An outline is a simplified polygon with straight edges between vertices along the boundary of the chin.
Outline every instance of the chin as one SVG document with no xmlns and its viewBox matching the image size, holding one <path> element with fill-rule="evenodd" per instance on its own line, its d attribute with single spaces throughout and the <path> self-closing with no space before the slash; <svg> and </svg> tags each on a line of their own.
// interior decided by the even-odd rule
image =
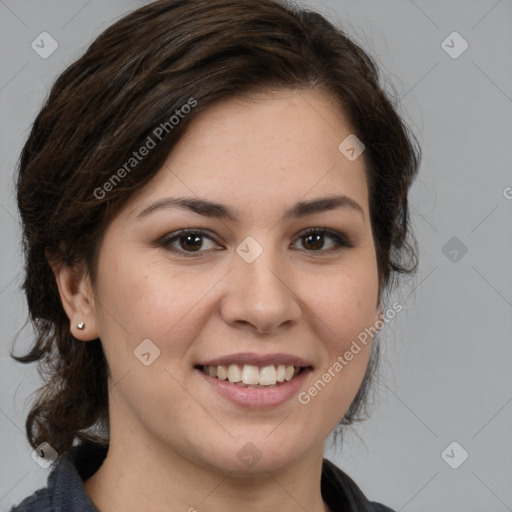
<svg viewBox="0 0 512 512">
<path fill-rule="evenodd" d="M 274 472 L 295 464 L 307 455 L 308 447 L 304 442 L 306 438 L 311 443 L 311 437 L 302 435 L 297 439 L 282 431 L 280 436 L 272 432 L 272 428 L 268 427 L 258 433 L 254 431 L 254 435 L 245 434 L 228 439 L 220 453 L 209 452 L 208 464 L 223 472 L 232 472 L 234 476 L 254 476 L 260 473 Z M 323 456 L 323 443 L 318 443 L 318 450 Z M 213 446 L 219 447 L 219 443 L 212 443 Z M 309 450 L 315 450 L 312 445 Z"/>
</svg>

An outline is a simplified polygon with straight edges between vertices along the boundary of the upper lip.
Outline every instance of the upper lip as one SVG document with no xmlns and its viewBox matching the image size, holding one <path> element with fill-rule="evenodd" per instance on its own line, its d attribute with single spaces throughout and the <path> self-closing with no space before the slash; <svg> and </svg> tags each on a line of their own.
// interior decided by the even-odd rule
<svg viewBox="0 0 512 512">
<path fill-rule="evenodd" d="M 294 355 L 284 353 L 266 354 L 260 354 L 247 352 L 245 353 L 237 353 L 224 356 L 198 363 L 199 366 L 226 366 L 230 364 L 248 364 L 261 367 L 274 364 L 291 365 L 299 367 L 306 367 L 311 366 L 309 362 L 304 359 Z"/>
</svg>

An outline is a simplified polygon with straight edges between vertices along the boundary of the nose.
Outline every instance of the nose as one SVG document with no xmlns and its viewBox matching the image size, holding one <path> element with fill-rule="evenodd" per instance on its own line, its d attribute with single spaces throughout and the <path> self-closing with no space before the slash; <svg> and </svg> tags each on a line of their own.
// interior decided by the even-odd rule
<svg viewBox="0 0 512 512">
<path fill-rule="evenodd" d="M 221 315 L 226 323 L 232 326 L 243 327 L 254 330 L 262 334 L 285 328 L 289 328 L 299 322 L 302 312 L 301 305 L 295 289 L 291 269 L 285 267 L 285 262 L 279 260 L 270 249 L 265 249 L 261 255 L 253 262 L 249 263 L 235 253 L 233 267 L 227 276 L 225 292 L 221 305 Z"/>
</svg>

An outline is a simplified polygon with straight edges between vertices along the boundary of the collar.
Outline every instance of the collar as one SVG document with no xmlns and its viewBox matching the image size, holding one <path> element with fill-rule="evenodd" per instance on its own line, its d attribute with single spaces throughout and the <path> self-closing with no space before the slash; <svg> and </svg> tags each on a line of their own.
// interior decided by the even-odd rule
<svg viewBox="0 0 512 512">
<path fill-rule="evenodd" d="M 322 468 L 321 487 L 321 491 L 323 499 L 329 508 L 331 512 L 376 512 L 388 510 L 392 512 L 391 510 L 382 508 L 375 508 L 382 505 L 370 502 L 357 485 L 349 476 L 329 460 L 324 458 Z"/>
</svg>

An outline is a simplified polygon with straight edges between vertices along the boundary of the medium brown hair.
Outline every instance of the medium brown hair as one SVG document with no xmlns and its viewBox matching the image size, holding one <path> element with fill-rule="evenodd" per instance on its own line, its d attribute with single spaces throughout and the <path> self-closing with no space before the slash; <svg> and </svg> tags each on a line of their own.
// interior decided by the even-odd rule
<svg viewBox="0 0 512 512">
<path fill-rule="evenodd" d="M 84 264 L 94 282 L 98 248 L 107 225 L 126 202 L 157 173 L 193 118 L 219 100 L 277 89 L 323 89 L 338 101 L 356 136 L 366 145 L 364 156 L 367 174 L 371 220 L 379 274 L 379 297 L 394 287 L 400 274 L 412 274 L 417 268 L 416 242 L 409 229 L 407 193 L 419 167 L 420 147 L 383 89 L 375 61 L 344 33 L 317 13 L 281 1 L 263 0 L 159 0 L 132 12 L 105 30 L 76 61 L 57 78 L 22 150 L 18 166 L 17 199 L 22 220 L 25 263 L 24 290 L 36 335 L 35 343 L 27 355 L 12 358 L 24 363 L 38 361 L 38 371 L 46 378 L 25 422 L 28 441 L 35 448 L 44 440 L 62 455 L 79 439 L 107 442 L 109 426 L 108 401 L 108 366 L 99 339 L 85 343 L 73 337 L 47 257 L 57 257 L 68 265 Z M 364 407 L 377 359 L 378 347 L 376 343 L 360 390 L 340 424 L 351 424 Z M 163 126 L 160 140 L 150 152 L 117 179 L 113 186 L 104 187 L 141 146 Z M 186 104 L 196 103 L 175 123 L 169 119 Z"/>
</svg>

